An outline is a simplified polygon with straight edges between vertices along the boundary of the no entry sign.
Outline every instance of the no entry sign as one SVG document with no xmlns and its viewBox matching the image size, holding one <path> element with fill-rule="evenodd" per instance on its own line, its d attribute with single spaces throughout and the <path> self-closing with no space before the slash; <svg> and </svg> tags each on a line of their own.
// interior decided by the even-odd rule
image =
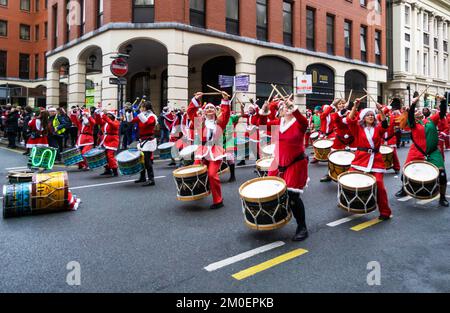
<svg viewBox="0 0 450 313">
<path fill-rule="evenodd" d="M 122 58 L 118 58 L 113 60 L 110 67 L 112 74 L 116 76 L 117 77 L 121 77 L 125 76 L 128 72 L 128 64 L 126 60 Z"/>
</svg>

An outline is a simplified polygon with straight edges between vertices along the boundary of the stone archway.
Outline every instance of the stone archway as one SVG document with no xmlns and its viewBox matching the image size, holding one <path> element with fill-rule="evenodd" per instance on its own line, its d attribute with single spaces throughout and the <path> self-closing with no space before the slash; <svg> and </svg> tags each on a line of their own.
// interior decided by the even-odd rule
<svg viewBox="0 0 450 313">
<path fill-rule="evenodd" d="M 356 70 L 350 70 L 345 73 L 345 97 L 347 100 L 350 95 L 351 90 L 352 92 L 352 97 L 351 101 L 357 98 L 360 98 L 366 95 L 365 88 L 367 91 L 367 76 L 363 72 Z M 367 107 L 367 98 L 361 102 L 361 108 Z"/>
<path fill-rule="evenodd" d="M 307 108 L 313 110 L 315 106 L 322 106 L 327 104 L 331 104 L 335 98 L 335 73 L 334 69 L 324 64 L 318 63 L 310 64 L 306 69 L 306 74 L 312 75 L 313 94 L 307 94 L 306 101 Z"/>
</svg>

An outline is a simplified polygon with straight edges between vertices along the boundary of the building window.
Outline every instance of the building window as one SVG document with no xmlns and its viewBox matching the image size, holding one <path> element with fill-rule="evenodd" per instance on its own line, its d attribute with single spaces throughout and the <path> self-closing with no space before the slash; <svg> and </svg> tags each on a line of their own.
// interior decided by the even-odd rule
<svg viewBox="0 0 450 313">
<path fill-rule="evenodd" d="M 306 41 L 307 49 L 310 50 L 315 50 L 315 10 L 310 8 L 307 8 L 306 17 Z"/>
<path fill-rule="evenodd" d="M 361 26 L 360 31 L 360 41 L 361 57 L 361 61 L 366 62 L 367 62 L 367 27 L 365 26 Z"/>
<path fill-rule="evenodd" d="M 0 36 L 2 37 L 6 37 L 8 33 L 7 31 L 8 29 L 8 22 L 4 20 L 0 20 Z"/>
<path fill-rule="evenodd" d="M 30 56 L 27 54 L 20 54 L 19 57 L 19 78 L 22 79 L 28 79 L 30 78 L 29 74 L 30 68 Z"/>
<path fill-rule="evenodd" d="M 40 1 L 39 0 L 35 0 L 35 11 L 38 12 L 39 12 L 40 8 Z"/>
<path fill-rule="evenodd" d="M 193 26 L 198 27 L 205 28 L 206 24 L 205 19 L 205 1 L 203 0 L 190 0 L 190 24 Z"/>
<path fill-rule="evenodd" d="M 428 76 L 429 74 L 429 56 L 428 52 L 424 52 L 423 59 L 423 75 Z"/>
<path fill-rule="evenodd" d="M 381 31 L 375 31 L 375 58 L 376 64 L 381 65 L 381 46 Z"/>
<path fill-rule="evenodd" d="M 428 15 L 427 11 L 426 13 L 425 11 L 423 14 L 423 30 L 424 32 L 428 32 L 429 30 Z"/>
<path fill-rule="evenodd" d="M 81 37 L 84 33 L 85 34 L 86 15 L 86 0 L 80 0 L 80 11 L 81 15 L 80 20 L 80 35 Z"/>
<path fill-rule="evenodd" d="M 292 46 L 293 42 L 292 37 L 292 5 L 291 1 L 283 1 L 283 34 L 284 44 L 290 46 Z"/>
<path fill-rule="evenodd" d="M 377 14 L 381 14 L 382 12 L 382 7 L 381 0 L 377 0 L 374 2 L 376 7 L 375 6 L 375 11 Z"/>
<path fill-rule="evenodd" d="M 403 7 L 405 8 L 405 24 L 406 26 L 410 26 L 410 22 L 411 8 L 408 6 Z"/>
<path fill-rule="evenodd" d="M 406 33 L 405 34 L 405 41 L 410 42 L 410 34 Z"/>
<path fill-rule="evenodd" d="M 0 77 L 6 77 L 7 75 L 7 51 L 0 51 Z"/>
<path fill-rule="evenodd" d="M 39 41 L 40 37 L 40 29 L 39 25 L 35 25 L 35 41 Z"/>
<path fill-rule="evenodd" d="M 103 4 L 103 0 L 97 0 L 97 28 L 101 28 L 99 27 L 103 26 L 104 19 L 103 16 L 103 8 L 104 10 Z"/>
<path fill-rule="evenodd" d="M 20 0 L 20 9 L 24 11 L 30 11 L 31 7 L 30 0 Z"/>
<path fill-rule="evenodd" d="M 352 22 L 350 21 L 345 21 L 344 24 L 344 31 L 345 51 L 345 57 L 350 58 L 352 58 Z"/>
<path fill-rule="evenodd" d="M 47 38 L 48 36 L 48 22 L 45 22 L 44 25 L 44 38 Z"/>
<path fill-rule="evenodd" d="M 8 1 L 6 0 L 0 0 L 0 6 L 7 6 L 8 5 Z"/>
<path fill-rule="evenodd" d="M 239 27 L 239 0 L 227 0 L 226 7 L 227 12 L 226 13 L 226 31 L 231 34 L 238 35 L 240 34 Z"/>
<path fill-rule="evenodd" d="M 417 25 L 417 29 L 420 30 L 421 30 L 422 21 L 421 16 L 421 12 L 419 11 L 417 11 L 417 17 L 416 15 Z"/>
<path fill-rule="evenodd" d="M 58 10 L 57 5 L 55 5 L 52 7 L 53 13 L 52 11 L 53 21 L 53 42 L 53 48 L 55 48 L 57 47 L 58 39 Z"/>
<path fill-rule="evenodd" d="M 260 40 L 267 41 L 268 39 L 268 34 L 267 30 L 268 26 L 267 13 L 267 0 L 257 0 L 257 39 Z"/>
<path fill-rule="evenodd" d="M 410 70 L 410 48 L 406 47 L 405 50 L 405 72 L 409 72 Z"/>
<path fill-rule="evenodd" d="M 429 34 L 425 33 L 424 34 L 423 33 L 424 37 L 423 41 L 424 45 L 429 46 L 430 42 L 430 38 Z"/>
<path fill-rule="evenodd" d="M 133 22 L 136 23 L 154 23 L 154 0 L 133 0 Z"/>
<path fill-rule="evenodd" d="M 64 40 L 65 44 L 66 43 L 70 41 L 70 32 L 71 26 L 68 18 L 66 18 L 66 30 Z M 65 0 L 66 15 L 65 15 L 66 17 L 70 16 L 69 0 Z"/>
<path fill-rule="evenodd" d="M 334 55 L 335 53 L 335 42 L 334 44 L 335 38 L 335 17 L 331 15 L 327 15 L 327 53 L 331 55 Z"/>
<path fill-rule="evenodd" d="M 35 64 L 34 68 L 35 72 L 35 79 L 38 79 L 39 77 L 39 55 L 37 54 L 35 54 Z"/>
<path fill-rule="evenodd" d="M 359 0 L 360 4 L 360 6 L 365 7 L 367 6 L 367 0 Z"/>
<path fill-rule="evenodd" d="M 444 77 L 442 77 L 446 80 L 447 80 L 449 79 L 448 74 L 448 57 L 444 57 L 443 61 L 443 65 L 444 69 L 443 67 Z"/>
<path fill-rule="evenodd" d="M 438 59 L 438 54 L 436 51 L 434 54 L 434 77 L 439 77 Z"/>
<path fill-rule="evenodd" d="M 20 27 L 20 39 L 23 40 L 30 40 L 30 26 L 28 25 L 21 24 Z"/>
</svg>

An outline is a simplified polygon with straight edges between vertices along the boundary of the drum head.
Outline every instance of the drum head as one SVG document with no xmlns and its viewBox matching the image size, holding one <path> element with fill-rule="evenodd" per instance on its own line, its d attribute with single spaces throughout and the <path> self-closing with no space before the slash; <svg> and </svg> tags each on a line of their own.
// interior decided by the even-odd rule
<svg viewBox="0 0 450 313">
<path fill-rule="evenodd" d="M 264 158 L 256 161 L 256 165 L 258 168 L 265 169 L 269 169 L 274 160 L 274 158 Z"/>
<path fill-rule="evenodd" d="M 347 151 L 335 151 L 329 154 L 329 161 L 334 164 L 342 166 L 350 166 L 353 161 L 355 158 L 355 154 L 351 152 Z"/>
<path fill-rule="evenodd" d="M 372 176 L 367 174 L 355 172 L 348 172 L 340 175 L 338 179 L 339 184 L 353 189 L 360 188 L 367 188 L 372 186 L 376 184 L 376 179 Z"/>
<path fill-rule="evenodd" d="M 249 201 L 262 202 L 266 202 L 278 197 L 286 191 L 286 184 L 284 180 L 280 178 L 276 177 L 266 177 L 262 178 L 256 178 L 249 181 L 245 183 L 240 187 L 239 192 L 241 197 Z"/>
<path fill-rule="evenodd" d="M 313 146 L 316 148 L 321 149 L 327 149 L 332 147 L 334 143 L 333 141 L 325 139 L 321 139 L 323 140 L 318 140 L 314 142 Z"/>
<path fill-rule="evenodd" d="M 270 144 L 272 145 L 265 146 L 262 150 L 264 154 L 269 155 L 274 155 L 275 151 L 275 144 Z"/>
<path fill-rule="evenodd" d="M 135 150 L 127 150 L 120 153 L 116 156 L 116 160 L 119 162 L 128 162 L 137 159 L 141 157 L 141 153 L 139 151 Z"/>
<path fill-rule="evenodd" d="M 179 154 L 180 156 L 180 157 L 184 158 L 191 155 L 193 153 L 198 149 L 198 145 L 190 145 L 181 150 Z"/>
<path fill-rule="evenodd" d="M 381 145 L 380 148 L 380 153 L 383 154 L 390 154 L 394 152 L 394 149 L 391 147 L 383 145 Z"/>
<path fill-rule="evenodd" d="M 105 152 L 105 150 L 104 149 L 94 148 L 84 154 L 84 156 L 89 157 L 95 156 L 101 154 Z"/>
<path fill-rule="evenodd" d="M 160 150 L 172 148 L 175 144 L 175 142 L 166 142 L 168 143 L 164 143 L 158 146 L 159 151 Z"/>
<path fill-rule="evenodd" d="M 191 165 L 193 166 L 188 166 L 177 169 L 173 171 L 173 175 L 180 178 L 191 177 L 202 174 L 206 172 L 207 172 L 207 167 L 204 165 Z"/>
<path fill-rule="evenodd" d="M 436 180 L 439 176 L 439 171 L 437 167 L 430 163 L 426 162 L 413 162 L 405 165 L 403 172 L 405 176 L 415 181 L 426 182 Z"/>
</svg>

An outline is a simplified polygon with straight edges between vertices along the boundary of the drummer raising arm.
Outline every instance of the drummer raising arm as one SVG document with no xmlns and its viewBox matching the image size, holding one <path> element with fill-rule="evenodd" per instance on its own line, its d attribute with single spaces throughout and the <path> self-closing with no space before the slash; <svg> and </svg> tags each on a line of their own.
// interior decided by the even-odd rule
<svg viewBox="0 0 450 313">
<path fill-rule="evenodd" d="M 150 101 L 146 101 L 141 105 L 140 109 L 141 113 L 130 122 L 137 123 L 139 128 L 139 141 L 138 148 L 144 155 L 144 169 L 140 173 L 140 178 L 134 182 L 137 183 L 146 183 L 142 186 L 154 186 L 155 184 L 153 166 L 153 153 L 156 148 L 156 140 L 154 134 L 154 130 L 157 123 L 157 118 L 153 111 L 152 105 Z M 146 171 L 148 178 L 148 182 L 146 179 Z"/>
<path fill-rule="evenodd" d="M 360 99 L 356 99 L 353 107 L 347 119 L 348 126 L 355 139 L 357 149 L 355 158 L 351 166 L 350 171 L 359 171 L 373 175 L 376 179 L 377 185 L 377 201 L 381 220 L 386 220 L 391 218 L 391 211 L 389 204 L 386 190 L 384 184 L 385 165 L 381 154 L 379 150 L 382 142 L 382 137 L 388 127 L 385 115 L 381 109 L 381 105 L 377 104 L 380 116 L 381 125 L 377 125 L 376 113 L 374 109 L 368 108 L 361 111 L 358 120 L 356 117 L 356 112 L 361 102 Z"/>
</svg>

